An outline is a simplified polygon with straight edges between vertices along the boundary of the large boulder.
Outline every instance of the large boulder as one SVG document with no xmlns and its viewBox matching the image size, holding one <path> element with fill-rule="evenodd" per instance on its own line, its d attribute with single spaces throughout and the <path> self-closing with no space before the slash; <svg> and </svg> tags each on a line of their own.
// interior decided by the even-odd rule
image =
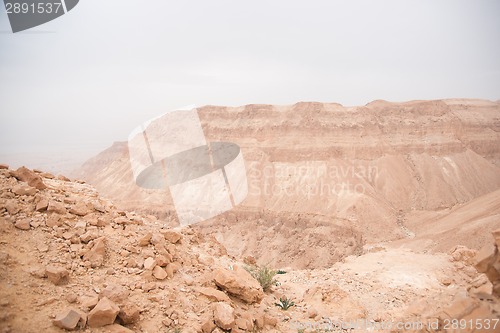
<svg viewBox="0 0 500 333">
<path fill-rule="evenodd" d="M 231 270 L 219 268 L 213 272 L 213 279 L 216 285 L 228 293 L 250 304 L 260 302 L 264 296 L 263 290 L 258 281 L 253 278 L 250 273 L 243 269 L 235 266 L 234 270 Z"/>
</svg>

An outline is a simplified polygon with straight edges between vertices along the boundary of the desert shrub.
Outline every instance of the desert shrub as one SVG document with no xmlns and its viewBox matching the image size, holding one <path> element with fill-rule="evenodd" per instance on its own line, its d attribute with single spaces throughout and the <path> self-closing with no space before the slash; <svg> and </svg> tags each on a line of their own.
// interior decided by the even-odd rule
<svg viewBox="0 0 500 333">
<path fill-rule="evenodd" d="M 284 274 L 288 273 L 284 270 L 281 269 L 277 270 L 276 274 Z"/>
<path fill-rule="evenodd" d="M 286 311 L 287 310 L 291 307 L 295 305 L 295 304 L 293 300 L 286 297 L 282 298 L 280 298 L 280 302 L 279 303 L 275 303 L 275 305 L 281 308 L 281 309 Z"/>
<path fill-rule="evenodd" d="M 272 285 L 276 283 L 276 281 L 274 278 L 275 274 L 276 276 L 276 271 L 272 269 L 269 266 L 265 265 L 263 266 L 245 267 L 246 270 L 259 282 L 262 287 L 264 291 L 268 291 Z"/>
</svg>

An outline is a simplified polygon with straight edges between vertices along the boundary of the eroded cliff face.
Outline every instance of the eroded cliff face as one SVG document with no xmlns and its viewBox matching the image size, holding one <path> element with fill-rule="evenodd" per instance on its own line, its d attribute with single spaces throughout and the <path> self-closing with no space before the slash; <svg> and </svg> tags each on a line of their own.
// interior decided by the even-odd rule
<svg viewBox="0 0 500 333">
<path fill-rule="evenodd" d="M 231 141 L 241 146 L 246 163 L 249 191 L 247 199 L 236 209 L 197 226 L 221 240 L 233 255 L 245 255 L 254 252 L 285 254 L 283 247 L 257 235 L 262 233 L 275 235 L 284 230 L 276 216 L 282 214 L 283 223 L 291 226 L 287 232 L 298 232 L 306 239 L 314 239 L 304 250 L 309 253 L 319 252 L 321 239 L 306 222 L 321 226 L 316 215 L 333 225 L 324 230 L 327 235 L 340 238 L 338 244 L 345 244 L 348 240 L 338 226 L 355 234 L 353 249 L 366 241 L 370 243 L 415 237 L 415 232 L 408 227 L 422 220 L 422 214 L 426 214 L 426 221 L 437 219 L 472 200 L 497 190 L 500 186 L 500 104 L 496 102 L 456 99 L 399 103 L 375 101 L 361 107 L 344 107 L 338 104 L 312 103 L 298 103 L 291 106 L 249 105 L 235 108 L 210 106 L 201 107 L 198 111 L 207 141 Z M 82 167 L 82 176 L 104 193 L 114 199 L 120 207 L 153 213 L 168 224 L 176 225 L 176 218 L 168 191 L 142 190 L 134 184 L 130 168 L 126 143 L 117 143 L 88 162 Z M 305 268 L 308 262 L 291 259 L 296 267 Z M 327 261 L 315 263 L 315 267 L 324 267 L 331 263 Z M 353 252 L 343 251 L 342 255 L 333 255 L 337 260 Z M 240 246 L 241 240 L 254 245 Z M 480 226 L 475 226 L 474 232 L 482 230 Z M 477 246 L 465 240 L 467 246 Z M 257 211 L 262 217 L 253 216 Z M 249 228 L 256 232 L 246 233 Z M 260 219 L 266 223 L 256 223 Z"/>
</svg>

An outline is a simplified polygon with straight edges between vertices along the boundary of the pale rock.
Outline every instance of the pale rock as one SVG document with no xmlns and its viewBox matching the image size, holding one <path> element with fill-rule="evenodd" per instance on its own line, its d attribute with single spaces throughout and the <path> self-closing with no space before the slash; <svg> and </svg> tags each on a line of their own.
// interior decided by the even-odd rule
<svg viewBox="0 0 500 333">
<path fill-rule="evenodd" d="M 10 215 L 14 215 L 18 213 L 21 209 L 18 204 L 17 200 L 7 200 L 6 204 L 5 202 L 5 207 Z"/>
<path fill-rule="evenodd" d="M 174 274 L 174 267 L 173 263 L 170 263 L 166 266 L 165 270 L 167 274 L 167 275 L 169 278 L 173 278 Z"/>
<path fill-rule="evenodd" d="M 163 280 L 167 277 L 167 273 L 164 269 L 159 266 L 155 266 L 152 273 L 155 278 L 159 280 Z"/>
<path fill-rule="evenodd" d="M 156 266 L 156 262 L 154 258 L 150 257 L 148 257 L 144 262 L 144 268 L 147 270 L 151 270 Z"/>
<path fill-rule="evenodd" d="M 152 234 L 153 233 L 149 232 L 147 233 L 139 239 L 138 244 L 140 246 L 145 246 L 149 245 L 149 243 L 152 237 Z"/>
<path fill-rule="evenodd" d="M 81 297 L 80 302 L 81 305 L 86 308 L 90 309 L 94 308 L 97 304 L 99 300 L 98 296 L 83 296 L 85 297 Z"/>
<path fill-rule="evenodd" d="M 100 298 L 105 297 L 118 304 L 124 302 L 128 297 L 130 293 L 130 291 L 126 288 L 122 286 L 114 284 L 109 284 L 111 285 L 106 286 L 106 288 L 101 291 L 100 296 Z"/>
<path fill-rule="evenodd" d="M 52 200 L 48 202 L 47 212 L 52 213 L 52 212 L 55 213 L 63 215 L 67 212 L 65 207 L 64 207 L 63 203 L 56 201 Z"/>
<path fill-rule="evenodd" d="M 108 298 L 104 297 L 105 298 L 100 299 L 96 306 L 89 312 L 88 317 L 88 323 L 89 327 L 100 327 L 113 324 L 120 310 L 118 306 Z"/>
<path fill-rule="evenodd" d="M 84 243 L 88 243 L 90 241 L 95 239 L 99 237 L 99 234 L 97 230 L 93 229 L 89 230 L 80 236 L 80 240 Z"/>
<path fill-rule="evenodd" d="M 62 224 L 61 218 L 58 214 L 52 213 L 54 214 L 49 214 L 45 222 L 46 226 L 49 227 L 61 226 Z"/>
<path fill-rule="evenodd" d="M 43 211 L 47 210 L 49 202 L 47 198 L 41 198 L 36 205 L 36 206 L 35 210 L 40 212 Z"/>
<path fill-rule="evenodd" d="M 150 240 L 151 244 L 152 244 L 156 246 L 163 245 L 165 241 L 165 239 L 162 234 L 158 233 L 154 233 L 151 238 Z"/>
<path fill-rule="evenodd" d="M 215 324 L 219 327 L 225 330 L 230 330 L 235 326 L 234 310 L 229 304 L 222 302 L 218 302 L 213 305 L 213 313 Z"/>
<path fill-rule="evenodd" d="M 158 266 L 164 267 L 171 262 L 172 262 L 172 258 L 170 254 L 166 253 L 167 254 L 164 254 L 156 256 L 155 260 L 156 260 Z"/>
<path fill-rule="evenodd" d="M 87 204 L 86 203 L 82 201 L 78 201 L 75 205 L 72 206 L 69 210 L 70 213 L 79 216 L 84 216 L 90 213 L 91 211 Z"/>
</svg>

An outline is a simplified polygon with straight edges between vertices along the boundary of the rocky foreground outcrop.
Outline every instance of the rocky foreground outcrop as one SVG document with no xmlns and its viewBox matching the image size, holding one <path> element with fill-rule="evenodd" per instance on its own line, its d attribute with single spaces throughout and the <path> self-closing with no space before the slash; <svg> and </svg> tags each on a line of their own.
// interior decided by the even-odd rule
<svg viewBox="0 0 500 333">
<path fill-rule="evenodd" d="M 492 251 L 481 252 L 476 260 L 477 251 L 461 246 L 446 254 L 419 253 L 386 245 L 367 248 L 323 270 L 282 271 L 275 279 L 268 291 L 264 292 L 257 281 L 244 269 L 244 265 L 228 255 L 226 249 L 213 237 L 205 236 L 192 227 L 172 228 L 154 216 L 118 210 L 111 201 L 100 196 L 93 187 L 83 182 L 28 169 L 12 170 L 0 164 L 0 333 L 77 331 L 93 333 L 168 332 L 202 333 L 243 332 L 312 332 L 321 327 L 339 331 L 343 328 L 356 332 L 347 326 L 355 320 L 362 320 L 366 323 L 406 322 L 414 320 L 444 323 L 448 319 L 499 319 L 498 282 L 498 232 L 494 232 L 496 244 Z M 291 308 L 283 308 L 280 299 L 293 301 Z M 246 261 L 253 265 L 256 259 L 248 257 Z M 379 332 L 390 332 L 395 330 L 383 329 Z"/>
<path fill-rule="evenodd" d="M 255 329 L 269 331 L 277 321 L 268 319 L 279 311 L 272 306 L 272 299 L 263 302 L 264 294 L 258 282 L 242 268 L 235 272 L 234 278 L 222 279 L 223 273 L 234 274 L 228 267 L 236 267 L 236 262 L 227 256 L 224 248 L 213 238 L 206 239 L 190 228 L 179 230 L 166 228 L 153 216 L 142 216 L 134 213 L 116 210 L 112 202 L 103 198 L 90 186 L 80 181 L 72 182 L 66 178 L 24 168 L 13 170 L 4 165 L 0 169 L 0 300 L 0 332 L 56 332 L 79 329 L 88 332 L 160 332 L 180 330 L 184 332 L 219 332 L 223 330 L 243 332 Z"/>
</svg>

